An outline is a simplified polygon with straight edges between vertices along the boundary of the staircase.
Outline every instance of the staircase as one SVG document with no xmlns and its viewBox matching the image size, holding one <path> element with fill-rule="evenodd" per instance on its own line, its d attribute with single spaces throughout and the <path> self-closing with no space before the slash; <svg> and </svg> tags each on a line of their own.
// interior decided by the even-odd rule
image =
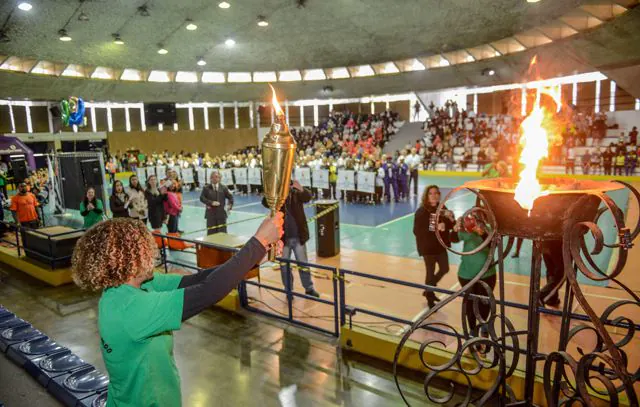
<svg viewBox="0 0 640 407">
<path fill-rule="evenodd" d="M 412 122 L 405 121 L 405 123 L 383 148 L 383 153 L 392 153 L 397 150 L 401 150 L 408 144 L 415 147 L 416 140 L 424 138 L 424 133 L 421 128 L 423 123 L 421 122 Z"/>
</svg>

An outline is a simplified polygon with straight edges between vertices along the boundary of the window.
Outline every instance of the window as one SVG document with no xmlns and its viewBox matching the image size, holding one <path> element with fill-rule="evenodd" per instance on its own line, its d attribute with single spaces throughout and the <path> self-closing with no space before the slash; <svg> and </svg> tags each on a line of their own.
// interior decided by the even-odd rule
<svg viewBox="0 0 640 407">
<path fill-rule="evenodd" d="M 198 80 L 197 74 L 196 72 L 184 71 L 178 71 L 176 75 L 176 82 L 193 83 L 197 82 Z"/>
<path fill-rule="evenodd" d="M 282 81 L 298 81 L 302 80 L 301 74 L 300 71 L 295 70 L 293 71 L 281 71 L 279 74 L 279 80 Z"/>
<path fill-rule="evenodd" d="M 202 75 L 201 81 L 204 83 L 224 83 L 225 81 L 225 74 L 221 72 L 203 72 Z"/>
<path fill-rule="evenodd" d="M 252 80 L 252 76 L 250 72 L 229 72 L 228 75 L 228 82 L 235 82 L 242 83 L 251 82 Z"/>
<path fill-rule="evenodd" d="M 120 78 L 121 80 L 134 81 L 141 81 L 142 79 L 142 75 L 140 71 L 135 69 L 125 69 L 122 74 Z"/>
<path fill-rule="evenodd" d="M 151 71 L 148 80 L 150 82 L 170 82 L 171 80 L 169 73 L 169 72 L 165 71 L 161 71 L 153 70 L 155 71 Z"/>
</svg>

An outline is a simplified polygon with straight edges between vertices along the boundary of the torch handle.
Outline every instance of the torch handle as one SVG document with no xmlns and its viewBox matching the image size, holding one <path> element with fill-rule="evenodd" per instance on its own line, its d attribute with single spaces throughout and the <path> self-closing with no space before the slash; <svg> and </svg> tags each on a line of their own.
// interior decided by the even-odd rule
<svg viewBox="0 0 640 407">
<path fill-rule="evenodd" d="M 268 260 L 270 262 L 274 262 L 276 261 L 277 249 L 277 244 L 273 244 L 269 247 Z M 271 212 L 271 217 L 273 217 L 276 215 L 277 211 L 272 209 Z"/>
</svg>

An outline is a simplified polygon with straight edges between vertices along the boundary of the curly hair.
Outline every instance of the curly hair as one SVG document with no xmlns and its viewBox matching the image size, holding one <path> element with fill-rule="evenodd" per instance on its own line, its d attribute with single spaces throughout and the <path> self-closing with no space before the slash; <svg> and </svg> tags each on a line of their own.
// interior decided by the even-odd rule
<svg viewBox="0 0 640 407">
<path fill-rule="evenodd" d="M 152 235 L 143 223 L 136 219 L 122 218 L 117 218 L 101 222 L 89 229 L 85 233 L 78 241 L 74 250 L 72 260 L 72 276 L 75 283 L 81 288 L 95 291 L 118 286 L 123 284 L 132 277 L 152 270 L 157 254 L 157 247 Z"/>
</svg>

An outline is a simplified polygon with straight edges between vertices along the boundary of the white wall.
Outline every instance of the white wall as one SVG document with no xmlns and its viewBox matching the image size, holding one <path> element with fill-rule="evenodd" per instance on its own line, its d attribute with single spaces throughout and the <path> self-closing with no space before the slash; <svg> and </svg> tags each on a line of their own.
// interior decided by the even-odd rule
<svg viewBox="0 0 640 407">
<path fill-rule="evenodd" d="M 617 111 L 615 112 L 606 112 L 608 118 L 607 125 L 612 125 L 617 123 L 619 126 L 619 130 L 616 130 L 616 136 L 623 131 L 627 133 L 635 126 L 640 128 L 640 111 Z M 614 132 L 611 129 L 610 132 Z"/>
</svg>

